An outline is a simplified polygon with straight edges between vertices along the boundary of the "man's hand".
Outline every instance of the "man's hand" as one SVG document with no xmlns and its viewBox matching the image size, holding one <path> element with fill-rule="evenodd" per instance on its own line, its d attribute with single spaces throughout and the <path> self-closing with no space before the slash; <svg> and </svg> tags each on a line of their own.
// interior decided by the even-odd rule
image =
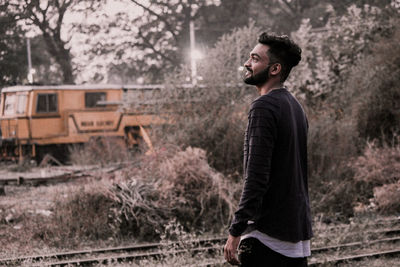
<svg viewBox="0 0 400 267">
<path fill-rule="evenodd" d="M 239 265 L 240 263 L 237 257 L 237 250 L 240 240 L 240 235 L 239 237 L 235 237 L 229 234 L 228 239 L 224 247 L 224 256 L 227 262 L 228 261 L 230 264 L 235 265 Z"/>
</svg>

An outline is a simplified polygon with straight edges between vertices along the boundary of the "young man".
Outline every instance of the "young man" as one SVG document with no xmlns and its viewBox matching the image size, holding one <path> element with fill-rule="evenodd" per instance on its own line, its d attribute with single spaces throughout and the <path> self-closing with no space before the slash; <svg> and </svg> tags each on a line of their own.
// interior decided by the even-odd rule
<svg viewBox="0 0 400 267">
<path fill-rule="evenodd" d="M 276 36 L 262 33 L 259 38 L 259 42 L 251 52 L 249 58 L 244 65 L 247 70 L 245 75 L 244 82 L 251 85 L 255 85 L 260 96 L 251 104 L 244 144 L 244 183 L 240 202 L 229 231 L 228 239 L 224 248 L 224 256 L 229 263 L 244 266 L 271 266 L 275 267 L 294 266 L 307 266 L 307 258 L 310 254 L 310 239 L 312 235 L 307 176 L 307 137 L 308 125 L 306 116 L 300 104 L 283 85 L 292 68 L 298 64 L 301 59 L 301 49 L 286 36 Z M 239 258 L 236 256 L 239 249 Z"/>
</svg>

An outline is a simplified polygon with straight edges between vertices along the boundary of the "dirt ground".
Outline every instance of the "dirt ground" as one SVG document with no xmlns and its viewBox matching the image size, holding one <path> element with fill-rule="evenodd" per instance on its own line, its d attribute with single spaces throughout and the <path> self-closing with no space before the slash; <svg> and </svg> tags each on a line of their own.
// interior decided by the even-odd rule
<svg viewBox="0 0 400 267">
<path fill-rule="evenodd" d="M 61 250 L 58 248 L 49 248 L 42 240 L 42 235 L 46 235 L 44 227 L 42 232 L 40 227 L 51 223 L 50 218 L 54 211 L 54 205 L 56 200 L 66 198 L 71 186 L 84 183 L 91 178 L 77 179 L 64 183 L 33 185 L 29 183 L 18 185 L 15 181 L 19 176 L 28 179 L 55 177 L 65 174 L 76 172 L 89 171 L 94 172 L 100 170 L 94 166 L 56 166 L 41 168 L 36 167 L 24 168 L 20 166 L 10 164 L 6 165 L 2 164 L 0 172 L 0 258 L 6 258 L 24 255 L 41 254 Z M 5 180 L 13 181 L 7 184 Z"/>
<path fill-rule="evenodd" d="M 34 187 L 26 186 L 5 186 L 5 195 L 0 196 L 0 245 L 1 249 L 0 254 L 0 258 L 6 258 L 23 255 L 40 254 L 52 251 L 52 248 L 47 248 L 45 244 L 41 242 L 41 238 L 36 235 L 41 232 L 36 229 L 39 225 L 49 223 L 49 218 L 53 212 L 55 195 L 59 194 L 63 194 L 63 185 L 55 185 Z"/>
</svg>

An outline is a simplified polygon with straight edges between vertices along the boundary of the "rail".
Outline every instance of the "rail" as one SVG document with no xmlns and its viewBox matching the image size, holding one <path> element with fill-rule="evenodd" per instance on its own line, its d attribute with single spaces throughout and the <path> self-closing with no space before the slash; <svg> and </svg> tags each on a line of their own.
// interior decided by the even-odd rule
<svg viewBox="0 0 400 267">
<path fill-rule="evenodd" d="M 193 240 L 184 242 L 154 243 L 138 244 L 127 246 L 105 248 L 65 252 L 42 255 L 36 255 L 14 258 L 0 259 L 0 265 L 17 265 L 28 261 L 33 266 L 69 266 L 103 264 L 108 262 L 137 261 L 146 258 L 156 258 L 160 259 L 169 255 L 175 255 L 183 253 L 189 253 L 193 254 L 201 252 L 221 252 L 226 239 L 225 237 L 215 237 L 203 239 Z M 340 263 L 374 257 L 389 256 L 400 255 L 400 248 L 389 249 L 381 250 L 378 248 L 372 251 L 361 253 L 338 256 L 323 255 L 322 260 L 314 256 L 326 252 L 338 251 L 342 249 L 349 249 L 352 251 L 378 244 L 384 244 L 391 245 L 396 242 L 400 242 L 400 235 L 395 237 L 378 239 L 362 242 L 354 242 L 314 248 L 312 250 L 313 255 L 309 260 L 309 266 L 320 266 L 329 263 Z M 220 257 L 216 260 L 211 260 L 200 264 L 197 266 L 219 266 L 225 263 Z M 390 234 L 400 229 L 386 229 L 383 233 Z"/>
</svg>

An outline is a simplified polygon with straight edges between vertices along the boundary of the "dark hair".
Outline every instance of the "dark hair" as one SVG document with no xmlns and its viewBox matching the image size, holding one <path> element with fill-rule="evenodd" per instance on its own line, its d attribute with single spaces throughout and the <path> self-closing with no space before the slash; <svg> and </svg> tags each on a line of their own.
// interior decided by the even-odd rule
<svg viewBox="0 0 400 267">
<path fill-rule="evenodd" d="M 265 32 L 259 36 L 258 42 L 265 45 L 269 46 L 269 49 L 267 53 L 272 63 L 280 63 L 282 67 L 281 76 L 281 82 L 284 82 L 287 78 L 291 70 L 294 66 L 298 65 L 301 59 L 301 53 L 302 51 L 300 47 L 285 35 L 280 36 L 274 35 L 270 35 Z"/>
</svg>

